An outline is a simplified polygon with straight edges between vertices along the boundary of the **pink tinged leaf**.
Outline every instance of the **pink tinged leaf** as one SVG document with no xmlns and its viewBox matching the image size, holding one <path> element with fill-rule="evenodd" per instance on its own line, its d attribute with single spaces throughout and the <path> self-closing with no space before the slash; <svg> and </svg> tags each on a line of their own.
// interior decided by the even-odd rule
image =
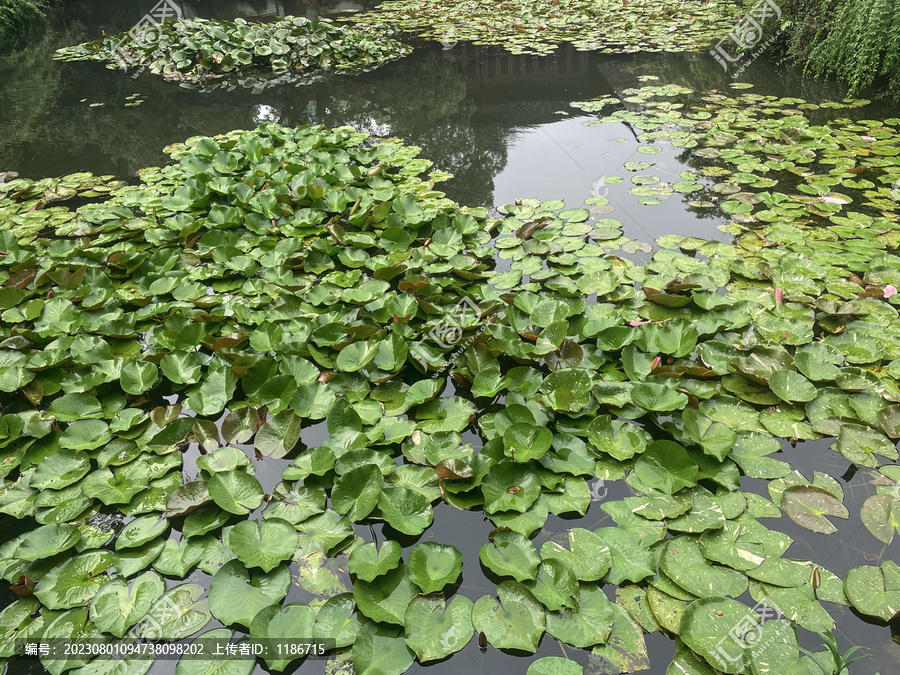
<svg viewBox="0 0 900 675">
<path fill-rule="evenodd" d="M 629 325 L 633 327 L 636 326 L 652 323 L 651 321 L 630 320 Z"/>
<path fill-rule="evenodd" d="M 884 298 L 889 298 L 894 295 L 898 293 L 897 288 L 892 285 L 887 285 L 884 290 L 883 295 Z"/>
<path fill-rule="evenodd" d="M 782 302 L 783 296 L 783 290 L 779 288 L 775 288 L 777 289 L 774 289 L 775 299 L 777 303 L 778 303 Z"/>
<path fill-rule="evenodd" d="M 862 138 L 860 139 L 867 141 L 873 141 L 877 140 L 873 137 L 864 135 L 860 137 Z"/>
</svg>

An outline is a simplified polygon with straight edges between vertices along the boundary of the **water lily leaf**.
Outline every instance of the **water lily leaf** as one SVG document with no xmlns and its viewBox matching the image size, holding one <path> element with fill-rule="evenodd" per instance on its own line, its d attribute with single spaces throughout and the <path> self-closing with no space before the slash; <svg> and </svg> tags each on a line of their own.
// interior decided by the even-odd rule
<svg viewBox="0 0 900 675">
<path fill-rule="evenodd" d="M 649 487 L 660 490 L 671 495 L 685 487 L 695 485 L 698 466 L 690 457 L 683 447 L 671 441 L 654 441 L 647 446 L 647 450 L 641 455 L 635 465 L 635 473 L 640 480 Z"/>
<path fill-rule="evenodd" d="M 534 580 L 536 575 L 540 559 L 534 545 L 528 538 L 521 534 L 510 530 L 501 530 L 493 532 L 486 543 L 479 549 L 479 558 L 485 566 L 500 577 L 512 577 L 519 581 Z"/>
<path fill-rule="evenodd" d="M 737 520 L 726 522 L 723 528 L 704 532 L 700 539 L 700 551 L 706 559 L 723 564 L 736 570 L 745 571 L 757 568 L 769 557 L 780 557 L 792 543 L 791 537 L 765 527 L 753 518 L 742 517 Z"/>
<path fill-rule="evenodd" d="M 209 605 L 213 616 L 226 625 L 239 625 L 250 627 L 254 618 L 261 609 L 278 603 L 287 594 L 291 581 L 290 571 L 287 566 L 283 565 L 268 572 L 250 571 L 238 560 L 230 560 L 217 570 L 212 579 L 209 590 Z"/>
<path fill-rule="evenodd" d="M 594 646 L 589 662 L 598 663 L 603 667 L 616 669 L 620 672 L 635 672 L 649 668 L 650 664 L 643 631 L 624 609 L 615 604 L 610 604 L 613 612 L 613 624 L 605 645 Z"/>
<path fill-rule="evenodd" d="M 122 576 L 127 578 L 147 568 L 162 552 L 165 546 L 165 540 L 161 537 L 139 547 L 126 549 L 119 551 L 114 555 L 112 563 L 116 571 Z"/>
<path fill-rule="evenodd" d="M 578 605 L 579 584 L 574 572 L 569 565 L 560 559 L 550 558 L 540 563 L 535 580 L 525 584 L 535 597 L 548 609 L 552 611 L 560 610 L 566 607 L 575 609 Z"/>
<path fill-rule="evenodd" d="M 124 637 L 126 631 L 141 620 L 165 593 L 165 584 L 161 576 L 153 572 L 146 572 L 135 578 L 130 589 L 124 579 L 118 578 L 110 580 L 104 584 L 93 598 L 90 607 L 90 619 L 99 630 L 113 634 L 119 638 Z"/>
<path fill-rule="evenodd" d="M 705 491 L 698 490 L 694 495 L 690 510 L 676 517 L 666 520 L 669 531 L 699 534 L 720 528 L 725 524 L 726 518 L 723 508 L 718 501 Z M 742 504 L 738 503 L 738 507 L 742 509 Z"/>
<path fill-rule="evenodd" d="M 703 556 L 698 539 L 682 535 L 667 541 L 661 557 L 660 565 L 663 572 L 683 589 L 698 597 L 730 596 L 738 598 L 747 588 L 747 577 L 742 573 L 726 567 L 710 564 Z"/>
<path fill-rule="evenodd" d="M 835 625 L 833 619 L 829 613 L 819 602 L 813 589 L 808 583 L 800 586 L 789 588 L 751 581 L 750 586 L 751 596 L 759 602 L 774 609 L 788 619 L 809 630 L 824 633 L 833 630 Z"/>
<path fill-rule="evenodd" d="M 716 597 L 708 597 L 692 602 L 683 615 L 681 621 L 679 635 L 690 648 L 715 668 L 729 674 L 742 673 L 750 665 L 752 656 L 745 643 L 731 632 L 735 626 L 745 626 L 750 631 L 759 621 L 759 615 L 740 602 L 728 598 Z"/>
<path fill-rule="evenodd" d="M 831 494 L 820 488 L 809 485 L 796 485 L 785 490 L 782 496 L 781 505 L 787 515 L 798 524 L 811 531 L 826 534 L 833 534 L 839 530 L 824 516 L 832 516 L 845 519 L 849 518 L 849 512 L 843 504 Z"/>
<path fill-rule="evenodd" d="M 582 665 L 574 661 L 561 657 L 543 657 L 531 663 L 526 674 L 527 675 L 583 675 L 584 669 Z"/>
<path fill-rule="evenodd" d="M 541 486 L 531 471 L 513 461 L 503 461 L 494 464 L 483 480 L 481 487 L 484 498 L 484 508 L 486 513 L 491 514 L 504 511 L 515 511 L 521 513 L 526 512 L 541 494 Z"/>
<path fill-rule="evenodd" d="M 900 501 L 887 495 L 879 494 L 868 497 L 860 509 L 860 516 L 863 523 L 874 536 L 886 544 L 891 544 L 895 531 L 900 532 Z"/>
<path fill-rule="evenodd" d="M 279 604 L 269 606 L 262 609 L 255 616 L 250 626 L 250 638 L 255 639 L 284 640 L 295 639 L 299 636 L 312 636 L 316 619 L 316 610 L 302 603 L 291 603 L 283 606 Z M 267 666 L 275 671 L 282 671 L 293 661 L 299 657 L 287 658 L 278 658 L 273 656 L 265 659 Z"/>
<path fill-rule="evenodd" d="M 196 632 L 210 621 L 211 615 L 207 599 L 199 599 L 207 590 L 198 584 L 181 584 L 170 589 L 160 598 L 140 621 L 133 630 L 136 637 L 155 640 L 176 640 L 184 638 Z"/>
<path fill-rule="evenodd" d="M 716 675 L 715 670 L 709 665 L 689 649 L 683 647 L 677 649 L 672 661 L 666 671 L 666 675 Z"/>
<path fill-rule="evenodd" d="M 242 471 L 229 471 L 214 474 L 207 483 L 208 493 L 217 506 L 230 513 L 238 515 L 244 515 L 257 508 L 262 504 L 264 494 L 258 479 Z"/>
<path fill-rule="evenodd" d="M 298 536 L 293 526 L 284 520 L 273 518 L 260 521 L 243 521 L 235 525 L 228 534 L 227 543 L 238 559 L 248 568 L 262 568 L 264 572 L 270 572 L 294 554 L 297 548 Z"/>
<path fill-rule="evenodd" d="M 342 475 L 336 480 L 332 494 L 332 499 L 335 510 L 339 513 L 345 514 L 353 521 L 360 521 L 369 515 L 374 509 L 378 502 L 383 486 L 383 476 L 378 467 L 371 464 L 365 464 Z"/>
<path fill-rule="evenodd" d="M 795 364 L 801 373 L 811 380 L 820 382 L 833 381 L 840 371 L 839 366 L 843 365 L 844 358 L 840 351 L 825 343 L 817 342 L 799 346 L 794 355 Z"/>
<path fill-rule="evenodd" d="M 78 481 L 87 474 L 91 467 L 89 458 L 86 453 L 72 449 L 59 451 L 51 455 L 39 464 L 32 476 L 30 483 L 31 487 L 40 490 L 50 489 L 59 490 Z"/>
<path fill-rule="evenodd" d="M 408 557 L 409 578 L 426 594 L 434 593 L 442 590 L 445 586 L 456 582 L 462 572 L 462 555 L 454 546 L 441 544 L 434 542 L 421 542 L 412 548 Z"/>
<path fill-rule="evenodd" d="M 686 395 L 677 391 L 673 388 L 664 385 L 648 383 L 635 384 L 632 390 L 632 401 L 637 405 L 646 410 L 655 411 L 668 411 L 681 410 L 687 405 L 688 399 Z"/>
<path fill-rule="evenodd" d="M 81 484 L 85 496 L 96 498 L 107 505 L 120 504 L 127 504 L 140 492 L 148 487 L 150 476 L 150 470 L 145 463 L 136 460 L 128 464 L 110 469 L 103 469 L 95 471 L 85 477 Z"/>
<path fill-rule="evenodd" d="M 378 507 L 387 523 L 396 530 L 408 535 L 417 536 L 430 526 L 433 521 L 433 512 L 430 501 L 419 492 L 401 487 L 386 487 L 380 493 L 377 498 Z"/>
<path fill-rule="evenodd" d="M 399 625 L 403 627 L 406 610 L 411 601 L 419 592 L 409 577 L 408 568 L 403 564 L 370 582 L 358 581 L 353 585 L 353 597 L 361 613 L 374 621 Z"/>
<path fill-rule="evenodd" d="M 386 540 L 379 550 L 374 542 L 369 542 L 355 548 L 350 554 L 348 562 L 348 571 L 364 581 L 369 582 L 382 575 L 396 568 L 400 563 L 402 552 L 400 545 L 396 541 Z"/>
<path fill-rule="evenodd" d="M 134 519 L 123 528 L 116 540 L 115 547 L 117 551 L 141 546 L 163 534 L 169 529 L 169 523 L 165 518 L 154 515 L 150 515 Z"/>
<path fill-rule="evenodd" d="M 753 669 L 759 672 L 773 672 L 782 671 L 801 674 L 806 673 L 818 673 L 834 667 L 832 654 L 826 651 L 805 654 L 801 658 L 796 628 L 786 620 L 769 618 L 754 631 L 753 636 L 756 640 L 752 654 Z"/>
<path fill-rule="evenodd" d="M 632 512 L 623 501 L 605 502 L 601 508 L 613 518 L 619 528 L 633 534 L 650 546 L 665 537 L 666 527 L 665 523 L 648 520 Z"/>
<path fill-rule="evenodd" d="M 737 434 L 734 430 L 719 422 L 715 422 L 702 415 L 698 411 L 688 408 L 681 414 L 684 426 L 684 432 L 687 437 L 702 447 L 705 453 L 722 461 L 737 441 Z"/>
<path fill-rule="evenodd" d="M 15 549 L 15 558 L 26 561 L 36 561 L 52 557 L 75 546 L 81 538 L 82 532 L 78 527 L 67 523 L 44 525 L 28 532 L 21 536 Z"/>
<path fill-rule="evenodd" d="M 327 554 L 340 547 L 354 534 L 353 525 L 346 516 L 342 516 L 329 508 L 325 512 L 312 517 L 296 527 L 300 533 L 300 544 L 295 558 L 315 551 Z"/>
<path fill-rule="evenodd" d="M 204 481 L 195 481 L 185 484 L 171 493 L 166 504 L 166 516 L 170 518 L 175 517 L 189 513 L 209 502 L 211 499 L 208 489 L 208 484 Z"/>
<path fill-rule="evenodd" d="M 302 426 L 302 419 L 291 410 L 285 410 L 270 418 L 258 430 L 254 443 L 254 448 L 263 455 L 280 458 L 291 452 L 299 439 Z"/>
<path fill-rule="evenodd" d="M 231 410 L 222 422 L 222 436 L 225 441 L 229 443 L 245 443 L 251 439 L 257 430 L 258 417 L 255 409 L 249 406 L 236 410 Z"/>
<path fill-rule="evenodd" d="M 578 601 L 574 609 L 564 609 L 546 612 L 546 629 L 548 634 L 575 647 L 586 648 L 606 642 L 613 627 L 614 613 L 612 604 L 597 584 L 582 583 L 579 590 Z"/>
<path fill-rule="evenodd" d="M 175 675 L 250 675 L 257 662 L 253 659 L 249 659 L 238 654 L 217 656 L 213 655 L 209 658 L 180 659 L 175 667 Z M 197 639 L 214 639 L 231 641 L 234 635 L 234 631 L 227 629 L 215 629 L 200 634 Z M 121 675 L 133 675 L 129 672 Z"/>
<path fill-rule="evenodd" d="M 183 539 L 179 542 L 172 539 L 166 540 L 164 547 L 158 556 L 152 562 L 153 568 L 165 576 L 185 577 L 191 569 L 203 561 L 207 551 L 207 542 L 205 538 L 200 537 L 192 539 Z"/>
<path fill-rule="evenodd" d="M 112 439 L 112 435 L 106 422 L 99 420 L 79 420 L 69 424 L 59 439 L 59 446 L 64 449 L 85 450 L 91 450 L 107 443 Z"/>
<path fill-rule="evenodd" d="M 345 372 L 355 372 L 365 367 L 378 354 L 379 346 L 378 342 L 360 341 L 351 344 L 341 350 L 335 360 L 335 367 L 339 370 Z"/>
<path fill-rule="evenodd" d="M 769 382 L 769 386 L 774 393 L 780 398 L 785 401 L 791 402 L 802 401 L 800 402 L 810 401 L 816 398 L 817 392 L 816 388 L 804 377 L 798 373 L 790 370 L 776 370 L 770 375 Z"/>
<path fill-rule="evenodd" d="M 546 625 L 543 608 L 529 591 L 517 581 L 505 581 L 496 588 L 499 601 L 490 596 L 483 596 L 475 603 L 472 613 L 472 620 L 476 631 L 483 632 L 491 645 L 501 649 L 518 649 L 532 653 L 536 652 Z"/>
<path fill-rule="evenodd" d="M 343 593 L 330 597 L 318 610 L 312 636 L 318 640 L 335 640 L 335 644 L 338 649 L 351 645 L 356 639 L 363 621 L 356 611 L 356 606 L 351 593 Z"/>
<path fill-rule="evenodd" d="M 573 570 L 580 581 L 597 581 L 604 577 L 610 569 L 612 563 L 611 548 L 604 538 L 588 530 L 574 527 L 567 532 L 569 550 L 556 542 L 552 541 L 545 542 L 540 549 L 541 560 L 558 559 L 566 564 Z"/>
<path fill-rule="evenodd" d="M 131 361 L 122 367 L 120 382 L 123 390 L 127 393 L 134 395 L 139 395 L 152 388 L 158 378 L 159 374 L 158 368 L 155 364 L 142 361 Z"/>
<path fill-rule="evenodd" d="M 607 527 L 596 530 L 595 534 L 610 551 L 610 568 L 604 579 L 611 583 L 620 584 L 627 580 L 637 583 L 654 573 L 655 563 L 653 556 L 646 543 L 637 535 L 619 528 Z"/>
<path fill-rule="evenodd" d="M 884 561 L 880 567 L 863 565 L 849 570 L 845 576 L 844 585 L 846 596 L 856 610 L 865 615 L 879 618 L 884 621 L 891 621 L 900 610 L 900 567 L 891 561 Z"/>
<path fill-rule="evenodd" d="M 622 420 L 613 420 L 607 415 L 601 415 L 594 419 L 588 426 L 588 437 L 591 444 L 598 451 L 609 455 L 618 460 L 624 461 L 636 455 L 644 452 L 652 437 L 643 429 L 629 422 Z"/>
<path fill-rule="evenodd" d="M 464 596 L 457 595 L 447 604 L 443 598 L 434 596 L 419 596 L 413 599 L 406 611 L 405 620 L 406 639 L 408 645 L 416 654 L 421 662 L 433 661 L 444 658 L 466 646 L 474 634 L 472 622 L 473 602 Z"/>
<path fill-rule="evenodd" d="M 553 438 L 553 434 L 549 429 L 524 423 L 517 423 L 507 428 L 503 435 L 503 441 L 506 455 L 518 462 L 526 462 L 532 459 L 538 459 L 550 448 Z"/>
<path fill-rule="evenodd" d="M 894 444 L 881 432 L 862 425 L 852 424 L 843 424 L 837 438 L 832 447 L 850 461 L 865 467 L 877 468 L 880 464 L 874 455 L 879 455 L 893 461 L 898 460 L 898 453 Z"/>
<path fill-rule="evenodd" d="M 416 409 L 416 416 L 420 428 L 423 432 L 432 433 L 450 431 L 461 431 L 469 425 L 471 418 L 476 411 L 475 405 L 465 399 L 457 398 L 439 398 L 427 402 Z"/>
<path fill-rule="evenodd" d="M 403 675 L 415 661 L 415 654 L 408 646 L 401 627 L 382 624 L 369 621 L 364 623 L 360 629 L 357 639 L 353 646 L 352 672 L 356 675 Z"/>
<path fill-rule="evenodd" d="M 73 556 L 68 560 L 52 568 L 41 580 L 34 594 L 48 609 L 64 609 L 80 606 L 89 602 L 109 578 L 102 574 L 113 565 L 113 554 L 107 551 L 90 551 Z"/>
</svg>

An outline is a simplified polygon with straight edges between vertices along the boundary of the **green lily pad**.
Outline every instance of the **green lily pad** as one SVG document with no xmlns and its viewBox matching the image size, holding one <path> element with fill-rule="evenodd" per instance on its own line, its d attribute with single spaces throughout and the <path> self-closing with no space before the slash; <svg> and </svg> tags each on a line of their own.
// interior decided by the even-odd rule
<svg viewBox="0 0 900 675">
<path fill-rule="evenodd" d="M 474 634 L 472 622 L 474 603 L 464 596 L 457 595 L 447 604 L 443 598 L 432 596 L 419 596 L 413 599 L 406 611 L 405 618 L 406 643 L 416 654 L 420 662 L 434 661 L 444 658 L 466 646 Z"/>
<path fill-rule="evenodd" d="M 350 573 L 355 574 L 358 578 L 368 582 L 396 568 L 400 563 L 402 552 L 400 545 L 396 541 L 386 540 L 379 550 L 374 542 L 369 542 L 355 548 L 350 554 L 348 561 L 348 569 Z"/>
<path fill-rule="evenodd" d="M 483 632 L 491 645 L 503 649 L 518 649 L 532 653 L 536 652 L 546 625 L 543 608 L 529 591 L 517 581 L 506 581 L 497 586 L 499 601 L 490 596 L 483 596 L 475 603 L 472 613 L 472 620 L 476 631 Z"/>
<path fill-rule="evenodd" d="M 509 530 L 500 530 L 492 533 L 489 539 L 479 550 L 479 558 L 485 566 L 500 577 L 512 577 L 519 581 L 535 580 L 540 559 L 533 543 L 520 533 Z"/>
<path fill-rule="evenodd" d="M 231 560 L 218 569 L 212 579 L 209 590 L 209 605 L 213 616 L 226 625 L 241 625 L 249 628 L 257 613 L 264 608 L 277 603 L 287 594 L 291 581 L 291 577 L 287 566 L 280 566 L 269 572 L 250 571 L 238 560 Z"/>
<path fill-rule="evenodd" d="M 298 537 L 296 530 L 288 522 L 275 518 L 258 521 L 243 521 L 235 525 L 228 534 L 227 543 L 238 559 L 248 568 L 260 568 L 266 573 L 270 572 L 292 556 L 297 551 Z"/>
<path fill-rule="evenodd" d="M 462 571 L 462 555 L 455 547 L 434 542 L 421 542 L 412 548 L 408 557 L 408 569 L 410 579 L 426 594 L 434 593 L 442 590 L 445 586 L 456 582 Z"/>
<path fill-rule="evenodd" d="M 112 579 L 102 586 L 92 600 L 90 607 L 90 619 L 98 629 L 121 638 L 129 628 L 139 622 L 159 600 L 165 591 L 165 585 L 162 578 L 154 572 L 145 572 L 133 580 L 130 590 L 124 579 L 120 578 Z"/>
<path fill-rule="evenodd" d="M 787 515 L 795 522 L 809 530 L 825 534 L 833 534 L 839 530 L 825 516 L 831 516 L 845 519 L 849 518 L 849 512 L 843 504 L 831 494 L 820 488 L 809 485 L 796 485 L 785 490 L 781 500 L 781 505 Z"/>
</svg>

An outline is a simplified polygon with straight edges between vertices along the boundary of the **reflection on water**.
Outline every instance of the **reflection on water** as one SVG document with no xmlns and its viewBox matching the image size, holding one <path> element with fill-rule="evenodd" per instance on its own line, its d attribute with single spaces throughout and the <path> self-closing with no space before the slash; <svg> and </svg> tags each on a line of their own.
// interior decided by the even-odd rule
<svg viewBox="0 0 900 675">
<path fill-rule="evenodd" d="M 616 210 L 608 215 L 624 222 L 626 236 L 649 241 L 665 233 L 724 238 L 714 227 L 726 221 L 719 212 L 700 213 L 675 195 L 656 206 L 643 206 L 628 192 L 630 175 L 621 166 L 636 156 L 635 130 L 623 125 L 583 126 L 589 118 L 567 103 L 605 95 L 623 96 L 645 76 L 702 90 L 727 87 L 728 81 L 720 67 L 706 54 L 597 55 L 562 47 L 551 57 L 514 56 L 497 49 L 461 44 L 449 50 L 436 43 L 418 43 L 413 55 L 357 77 L 340 77 L 310 86 L 273 88 L 258 96 L 242 89 L 205 94 L 182 89 L 147 73 L 135 79 L 93 63 L 61 63 L 50 61 L 54 49 L 130 28 L 153 3 L 78 0 L 56 9 L 52 29 L 22 52 L 0 57 L 0 168 L 36 178 L 84 170 L 130 177 L 140 168 L 165 162 L 162 147 L 195 135 L 210 135 L 261 123 L 349 125 L 376 135 L 401 137 L 455 177 L 442 185 L 450 197 L 466 205 L 496 206 L 521 197 L 562 198 L 575 207 L 597 190 L 599 178 L 621 174 L 627 181 L 604 192 Z M 858 509 L 872 490 L 864 474 L 846 474 L 847 462 L 827 450 L 829 441 L 786 447 L 784 458 L 810 478 L 814 469 L 842 476 L 851 517 L 834 538 L 802 530 L 786 518 L 765 523 L 794 537 L 793 558 L 813 558 L 841 576 L 852 566 L 898 557 L 898 541 L 885 550 L 862 526 Z M 474 599 L 493 588 L 478 560 L 478 549 L 493 527 L 481 512 L 459 512 L 444 504 L 435 510 L 435 523 L 422 538 L 455 545 L 465 557 L 462 592 Z M 288 0 L 231 1 L 187 0 L 178 3 L 186 16 L 267 18 L 273 15 L 317 15 L 375 7 L 375 0 L 339 2 Z M 831 605 L 842 646 L 866 644 L 875 657 L 855 664 L 854 673 L 896 672 L 900 651 L 885 627 L 870 627 L 849 609 Z M 522 673 L 535 657 L 564 654 L 559 644 L 546 635 L 538 655 L 517 661 L 492 648 L 482 655 L 475 641 L 450 660 L 410 670 L 434 675 L 466 673 Z M 746 71 L 743 80 L 756 84 L 755 93 L 816 99 L 842 97 L 841 89 L 808 80 L 759 60 Z M 651 169 L 667 181 L 690 167 L 689 155 L 665 145 Z M 653 675 L 665 673 L 675 643 L 657 633 L 648 637 Z M 282 462 L 256 462 L 258 475 L 269 490 L 277 483 Z M 580 525 L 591 528 L 611 524 L 596 502 Z M 572 526 L 572 521 L 551 517 L 541 537 L 553 536 Z M 323 428 L 307 428 L 302 439 L 308 447 L 320 443 Z M 810 649 L 821 648 L 817 636 L 801 630 L 801 644 Z M 14 663 L 13 673 L 43 672 L 39 664 Z M 141 106 L 125 107 L 126 97 L 139 92 L 148 98 Z M 744 478 L 743 487 L 765 494 L 765 482 Z M 310 661 L 295 672 L 322 673 L 322 663 Z M 567 656 L 587 664 L 587 652 L 568 648 Z M 609 499 L 626 495 L 624 484 L 610 485 Z M 150 673 L 172 673 L 172 663 L 156 663 Z M 199 571 L 191 580 L 206 584 L 210 577 Z M 369 528 L 357 527 L 357 535 L 371 540 Z M 196 471 L 195 458 L 188 458 L 185 471 Z"/>
</svg>

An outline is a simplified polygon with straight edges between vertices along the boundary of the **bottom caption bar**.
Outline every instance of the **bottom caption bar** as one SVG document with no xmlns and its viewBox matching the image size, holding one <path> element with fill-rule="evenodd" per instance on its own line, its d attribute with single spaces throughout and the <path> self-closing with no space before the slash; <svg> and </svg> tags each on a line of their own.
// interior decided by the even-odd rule
<svg viewBox="0 0 900 675">
<path fill-rule="evenodd" d="M 170 641 L 141 639 L 91 638 L 76 640 L 58 638 L 37 640 L 15 639 L 16 656 L 27 658 L 38 658 L 42 661 L 104 659 L 131 660 L 171 660 L 256 659 L 254 658 L 291 660 L 303 658 L 323 659 L 337 646 L 334 639 L 273 638 L 259 639 L 246 637 L 238 639 L 218 638 L 201 638 Z"/>
</svg>

